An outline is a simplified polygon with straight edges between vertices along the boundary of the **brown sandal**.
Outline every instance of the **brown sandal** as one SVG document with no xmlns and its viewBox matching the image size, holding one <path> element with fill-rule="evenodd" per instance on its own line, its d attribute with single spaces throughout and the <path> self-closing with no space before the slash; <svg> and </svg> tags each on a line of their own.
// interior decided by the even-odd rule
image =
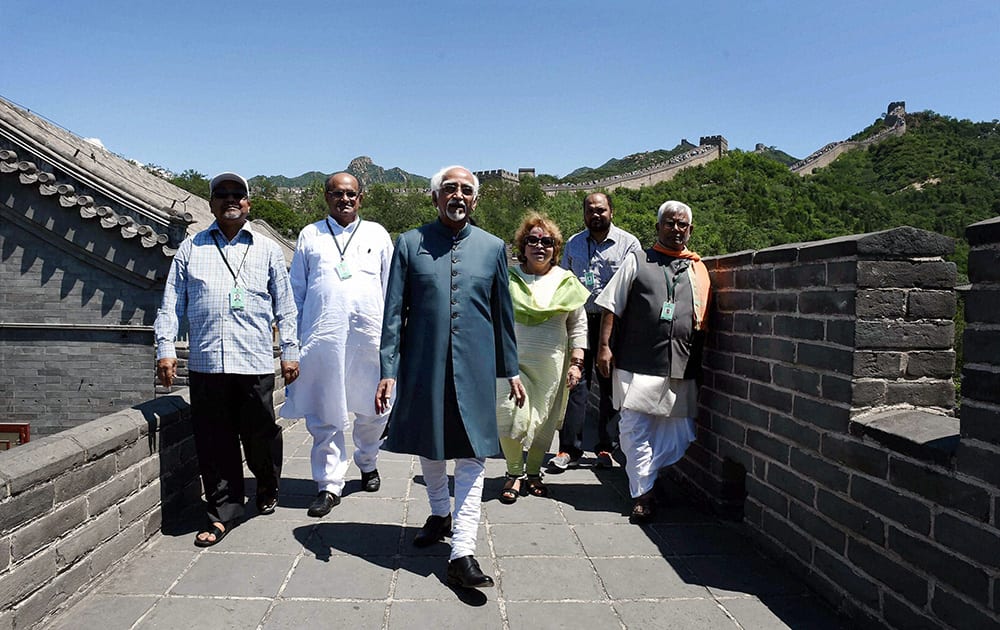
<svg viewBox="0 0 1000 630">
<path fill-rule="evenodd" d="M 515 503 L 520 493 L 520 486 L 521 476 L 513 476 L 508 473 L 506 476 L 506 480 L 499 496 L 499 501 L 504 504 L 511 504 Z"/>
<path fill-rule="evenodd" d="M 549 491 L 546 485 L 542 481 L 541 474 L 535 475 L 528 474 L 527 477 L 527 492 L 532 495 L 538 497 L 546 497 L 549 495 Z"/>
</svg>

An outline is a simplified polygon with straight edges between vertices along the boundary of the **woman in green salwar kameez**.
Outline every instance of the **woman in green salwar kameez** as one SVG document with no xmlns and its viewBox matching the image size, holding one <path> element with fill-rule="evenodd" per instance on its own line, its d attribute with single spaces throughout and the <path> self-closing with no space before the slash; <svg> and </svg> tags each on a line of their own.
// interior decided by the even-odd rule
<svg viewBox="0 0 1000 630">
<path fill-rule="evenodd" d="M 506 480 L 499 498 L 502 503 L 513 503 L 521 492 L 522 480 L 526 492 L 536 496 L 548 496 L 548 489 L 541 481 L 541 464 L 564 415 L 569 389 L 580 381 L 584 351 L 587 345 L 587 318 L 583 307 L 590 293 L 572 273 L 555 265 L 563 242 L 558 226 L 545 216 L 533 212 L 528 214 L 515 234 L 514 243 L 519 250 L 520 265 L 508 268 L 510 291 L 514 307 L 519 371 L 528 398 L 521 409 L 508 400 L 505 388 L 497 398 L 497 419 L 501 446 L 507 462 Z M 497 388 L 507 387 L 502 379 Z"/>
</svg>

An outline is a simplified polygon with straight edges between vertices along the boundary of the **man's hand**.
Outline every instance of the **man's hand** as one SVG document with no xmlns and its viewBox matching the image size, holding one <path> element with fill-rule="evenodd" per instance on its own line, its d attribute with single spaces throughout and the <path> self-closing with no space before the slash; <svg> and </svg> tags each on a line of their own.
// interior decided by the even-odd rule
<svg viewBox="0 0 1000 630">
<path fill-rule="evenodd" d="M 395 383 L 395 379 L 388 378 L 379 381 L 375 395 L 375 408 L 377 413 L 381 414 L 388 410 Z"/>
<path fill-rule="evenodd" d="M 515 376 L 515 377 L 508 379 L 510 386 L 510 391 L 508 399 L 514 400 L 517 407 L 522 408 L 526 399 L 526 392 L 519 376 Z"/>
<path fill-rule="evenodd" d="M 286 386 L 295 381 L 299 375 L 299 361 L 286 361 L 282 360 L 280 363 L 282 375 Z"/>
<path fill-rule="evenodd" d="M 613 356 L 609 346 L 605 345 L 601 345 L 598 350 L 596 356 L 596 363 L 598 371 L 604 377 L 609 379 L 613 365 Z"/>
<path fill-rule="evenodd" d="M 173 381 L 176 376 L 177 358 L 162 358 L 157 360 L 157 368 L 156 366 L 157 377 L 159 381 L 163 386 L 168 388 L 172 386 Z"/>
</svg>

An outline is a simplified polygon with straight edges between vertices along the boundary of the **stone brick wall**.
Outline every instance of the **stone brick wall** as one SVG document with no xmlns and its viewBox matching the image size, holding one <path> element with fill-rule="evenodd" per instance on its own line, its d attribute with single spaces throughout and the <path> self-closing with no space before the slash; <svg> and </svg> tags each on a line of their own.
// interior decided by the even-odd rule
<svg viewBox="0 0 1000 630">
<path fill-rule="evenodd" d="M 706 496 L 718 510 L 746 520 L 757 541 L 863 627 L 997 628 L 1000 593 L 998 513 L 1000 509 L 1000 430 L 998 360 L 997 225 L 969 229 L 978 236 L 970 261 L 969 325 L 961 442 L 953 409 L 955 268 L 941 258 L 953 248 L 950 239 L 910 228 L 774 248 L 708 260 L 715 289 L 698 439 L 673 472 Z"/>
<path fill-rule="evenodd" d="M 174 519 L 183 507 L 196 505 L 201 491 L 189 421 L 187 390 L 106 416 L 0 454 L 0 628 L 29 628 L 159 530 L 163 521 Z"/>
<path fill-rule="evenodd" d="M 63 208 L 56 207 L 31 189 L 1 179 L 0 184 L 0 298 L 0 417 L 9 421 L 31 421 L 33 438 L 44 436 L 154 397 L 152 325 L 162 292 L 162 279 L 170 259 L 159 256 L 161 268 L 145 269 L 141 246 L 128 242 L 114 243 L 100 226 L 74 223 Z"/>
</svg>

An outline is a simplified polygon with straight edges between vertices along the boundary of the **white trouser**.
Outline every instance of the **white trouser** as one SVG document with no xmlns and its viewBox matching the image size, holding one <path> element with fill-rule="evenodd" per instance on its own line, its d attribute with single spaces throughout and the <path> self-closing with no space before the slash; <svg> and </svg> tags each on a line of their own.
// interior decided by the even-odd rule
<svg viewBox="0 0 1000 630">
<path fill-rule="evenodd" d="M 307 428 L 313 438 L 313 445 L 311 451 L 311 465 L 313 478 L 317 483 L 319 491 L 326 491 L 341 496 L 345 483 L 345 477 L 350 461 L 347 456 L 344 432 L 349 425 L 344 421 L 344 430 L 337 428 L 338 424 L 323 421 L 319 416 L 308 414 L 305 416 Z M 370 472 L 376 468 L 378 452 L 382 441 L 382 435 L 388 416 L 368 416 L 356 414 L 352 434 L 355 448 L 353 460 L 362 472 Z"/>
<path fill-rule="evenodd" d="M 478 529 L 480 523 L 482 494 L 485 474 L 485 458 L 460 458 L 455 460 L 454 476 L 455 506 L 452 527 L 453 532 L 451 546 L 450 560 L 475 554 Z M 448 487 L 447 460 L 431 460 L 420 456 L 421 466 L 432 514 L 443 517 L 451 513 L 451 504 Z"/>
<path fill-rule="evenodd" d="M 631 497 L 636 498 L 652 490 L 660 469 L 670 466 L 680 460 L 689 445 L 695 438 L 694 422 L 692 418 L 685 418 L 654 416 L 628 409 L 621 409 L 619 422 L 620 438 L 620 446 L 626 458 L 626 469 Z"/>
</svg>

